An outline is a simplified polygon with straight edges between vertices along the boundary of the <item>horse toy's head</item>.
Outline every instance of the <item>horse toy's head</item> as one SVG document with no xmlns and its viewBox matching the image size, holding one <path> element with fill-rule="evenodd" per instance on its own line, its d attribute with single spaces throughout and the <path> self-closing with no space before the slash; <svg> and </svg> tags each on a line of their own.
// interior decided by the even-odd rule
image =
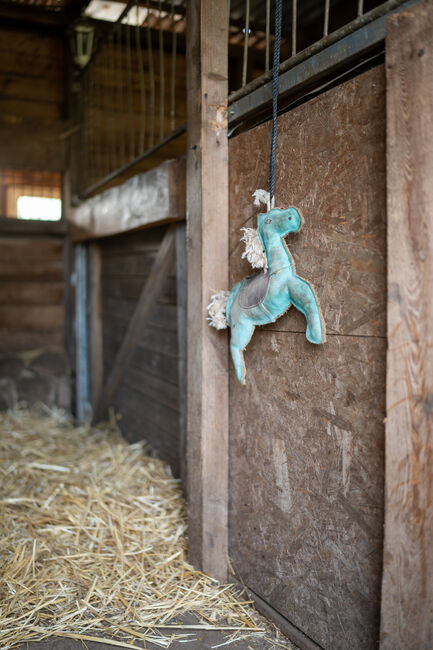
<svg viewBox="0 0 433 650">
<path fill-rule="evenodd" d="M 270 235 L 278 234 L 281 238 L 291 232 L 298 232 L 302 226 L 303 222 L 303 218 L 300 212 L 294 207 L 290 207 L 286 209 L 274 208 L 263 214 L 259 214 L 257 218 L 258 222 L 258 232 L 263 242 Z"/>
</svg>

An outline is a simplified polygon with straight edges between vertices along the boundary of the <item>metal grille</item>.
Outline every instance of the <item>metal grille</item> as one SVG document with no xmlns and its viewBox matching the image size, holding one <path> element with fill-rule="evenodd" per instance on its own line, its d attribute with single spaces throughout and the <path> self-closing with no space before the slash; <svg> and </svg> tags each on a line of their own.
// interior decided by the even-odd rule
<svg viewBox="0 0 433 650">
<path fill-rule="evenodd" d="M 79 194 L 83 197 L 90 195 L 108 182 L 125 174 L 132 167 L 171 142 L 185 131 L 186 111 L 186 90 L 185 65 L 178 66 L 178 52 L 183 53 L 186 27 L 184 15 L 180 14 L 173 0 L 170 4 L 158 2 L 130 3 L 125 14 L 112 28 L 100 37 L 96 52 L 83 75 L 82 129 L 80 147 L 82 154 L 77 162 L 85 161 L 85 168 L 81 169 L 80 188 Z"/>
<path fill-rule="evenodd" d="M 289 69 L 301 61 L 362 26 L 402 4 L 404 0 L 390 0 L 386 2 L 375 0 L 285 0 L 283 4 L 283 19 L 281 49 L 281 72 Z M 229 45 L 233 54 L 242 47 L 242 74 L 231 75 L 231 103 L 269 81 L 274 38 L 274 2 L 270 0 L 228 0 L 230 4 L 230 30 Z"/>
</svg>

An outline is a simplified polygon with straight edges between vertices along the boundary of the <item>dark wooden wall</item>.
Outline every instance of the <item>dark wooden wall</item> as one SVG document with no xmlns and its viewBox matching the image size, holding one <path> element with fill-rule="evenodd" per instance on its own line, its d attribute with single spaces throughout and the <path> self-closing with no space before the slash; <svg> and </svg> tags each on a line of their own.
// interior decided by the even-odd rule
<svg viewBox="0 0 433 650">
<path fill-rule="evenodd" d="M 315 284 L 327 326 L 328 342 L 319 348 L 305 341 L 305 318 L 292 307 L 276 324 L 257 329 L 246 351 L 247 387 L 239 386 L 231 370 L 230 403 L 230 559 L 245 584 L 320 646 L 328 650 L 373 649 L 378 644 L 383 535 L 384 432 L 385 399 L 386 307 L 385 104 L 384 69 L 381 65 L 333 89 L 280 117 L 277 159 L 276 205 L 298 205 L 305 217 L 304 231 L 288 239 L 300 275 Z M 250 195 L 257 188 L 267 188 L 269 122 L 230 140 L 230 259 L 232 284 L 252 270 L 241 258 L 240 226 L 255 226 L 256 211 Z"/>
<path fill-rule="evenodd" d="M 65 58 L 63 37 L 40 26 L 35 29 L 1 25 L 0 30 L 0 167 L 9 168 L 59 171 L 65 169 L 65 139 L 63 135 L 66 129 L 65 112 Z"/>
<path fill-rule="evenodd" d="M 175 474 L 179 475 L 180 460 L 179 455 L 178 372 L 177 314 L 176 307 L 176 278 L 174 270 L 166 281 L 165 286 L 135 351 L 132 362 L 117 392 L 113 406 L 116 412 L 122 416 L 119 425 L 127 440 L 147 440 L 160 457 L 169 462 Z M 103 369 L 104 380 L 108 376 L 132 316 L 141 291 L 147 279 L 158 248 L 166 230 L 166 226 L 124 234 L 100 240 L 101 260 L 101 275 L 103 350 Z"/>
<path fill-rule="evenodd" d="M 69 368 L 64 346 L 64 327 L 63 236 L 35 235 L 31 236 L 1 235 L 0 240 L 0 380 L 2 384 L 0 407 L 10 408 L 16 400 L 31 402 L 37 401 L 69 407 L 70 403 Z"/>
</svg>

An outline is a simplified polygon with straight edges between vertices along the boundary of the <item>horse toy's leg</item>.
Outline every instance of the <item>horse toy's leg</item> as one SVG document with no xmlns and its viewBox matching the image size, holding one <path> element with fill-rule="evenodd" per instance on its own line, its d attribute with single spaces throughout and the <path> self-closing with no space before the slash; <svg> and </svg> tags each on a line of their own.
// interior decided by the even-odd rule
<svg viewBox="0 0 433 650">
<path fill-rule="evenodd" d="M 242 319 L 238 322 L 232 323 L 231 328 L 230 348 L 237 378 L 241 384 L 245 384 L 245 378 L 246 372 L 243 353 L 251 338 L 254 331 L 254 325 L 249 321 L 245 319 Z"/>
<path fill-rule="evenodd" d="M 307 340 L 314 344 L 321 344 L 325 342 L 326 338 L 324 323 L 320 307 L 313 287 L 305 280 L 299 276 L 293 275 L 288 284 L 290 300 L 297 309 L 305 315 L 307 321 L 306 336 Z"/>
</svg>

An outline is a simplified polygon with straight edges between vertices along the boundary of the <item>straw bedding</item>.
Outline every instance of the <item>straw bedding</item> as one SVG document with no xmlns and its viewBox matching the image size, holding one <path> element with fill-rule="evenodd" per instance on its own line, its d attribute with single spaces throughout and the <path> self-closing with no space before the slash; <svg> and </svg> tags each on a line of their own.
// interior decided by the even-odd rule
<svg viewBox="0 0 433 650">
<path fill-rule="evenodd" d="M 26 641 L 58 636 L 87 640 L 113 640 L 129 648 L 146 648 L 146 640 L 166 648 L 175 640 L 193 641 L 207 627 L 225 629 L 229 643 L 245 637 L 268 637 L 269 629 L 256 611 L 234 587 L 219 584 L 191 567 L 186 561 L 187 534 L 184 500 L 178 484 L 164 463 L 148 455 L 141 444 L 129 444 L 122 439 L 114 422 L 97 428 L 74 427 L 64 414 L 19 410 L 0 416 L 0 647 L 4 650 Z M 275 647 L 290 648 L 284 638 L 273 635 Z M 194 614 L 197 623 L 188 626 L 183 623 L 185 613 Z"/>
</svg>

